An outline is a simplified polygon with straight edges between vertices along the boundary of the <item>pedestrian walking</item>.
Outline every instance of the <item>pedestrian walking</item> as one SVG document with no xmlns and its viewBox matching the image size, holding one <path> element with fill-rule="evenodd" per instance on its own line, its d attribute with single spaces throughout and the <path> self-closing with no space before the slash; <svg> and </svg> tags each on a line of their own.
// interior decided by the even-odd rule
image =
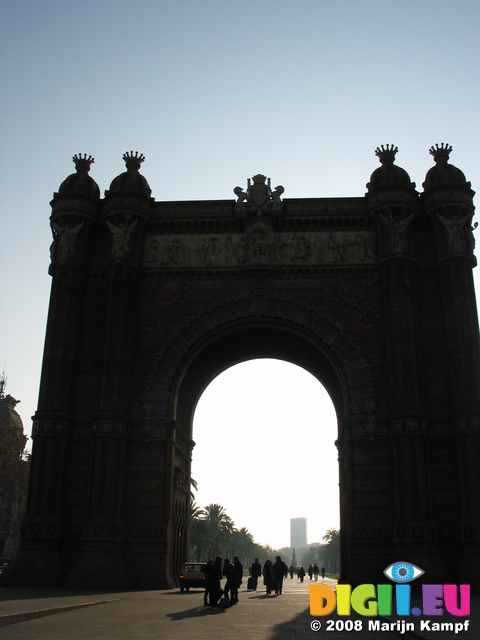
<svg viewBox="0 0 480 640">
<path fill-rule="evenodd" d="M 205 576 L 205 583 L 204 602 L 204 606 L 208 606 L 211 587 L 211 574 L 212 570 L 213 560 L 209 560 L 201 569 Z"/>
<path fill-rule="evenodd" d="M 228 558 L 225 558 L 223 566 L 223 576 L 227 579 L 224 588 L 224 596 L 231 605 L 232 603 L 232 593 L 234 589 L 234 585 L 236 580 L 235 575 L 235 570 L 233 565 Z"/>
<path fill-rule="evenodd" d="M 230 604 L 237 604 L 239 600 L 238 597 L 238 590 L 242 583 L 243 579 L 243 566 L 239 559 L 239 555 L 235 555 L 233 559 L 233 571 L 232 580 L 231 595 Z"/>
<path fill-rule="evenodd" d="M 267 596 L 271 594 L 275 581 L 275 573 L 273 567 L 272 561 L 268 558 L 265 562 L 262 572 L 264 584 L 266 586 L 266 590 Z"/>
<path fill-rule="evenodd" d="M 213 562 L 211 567 L 210 582 L 209 605 L 215 607 L 218 603 L 223 593 L 220 585 L 223 574 L 223 570 L 222 566 L 223 560 L 222 556 L 217 556 Z"/>
<path fill-rule="evenodd" d="M 250 569 L 250 573 L 252 581 L 251 584 L 253 590 L 257 590 L 258 579 L 262 574 L 262 569 L 257 557 L 255 560 L 252 564 L 251 568 Z"/>
<path fill-rule="evenodd" d="M 275 563 L 274 562 L 273 566 L 275 574 L 275 592 L 278 596 L 282 594 L 283 582 L 284 576 L 288 573 L 288 569 L 285 563 L 281 560 L 281 556 L 277 555 Z"/>
</svg>

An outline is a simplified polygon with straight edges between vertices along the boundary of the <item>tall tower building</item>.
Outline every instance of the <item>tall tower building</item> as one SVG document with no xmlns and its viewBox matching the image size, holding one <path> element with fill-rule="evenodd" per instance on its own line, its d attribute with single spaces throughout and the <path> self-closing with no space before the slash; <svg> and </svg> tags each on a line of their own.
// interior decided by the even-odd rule
<svg viewBox="0 0 480 640">
<path fill-rule="evenodd" d="M 291 520 L 291 547 L 295 549 L 303 548 L 307 546 L 307 518 L 295 518 Z"/>
</svg>

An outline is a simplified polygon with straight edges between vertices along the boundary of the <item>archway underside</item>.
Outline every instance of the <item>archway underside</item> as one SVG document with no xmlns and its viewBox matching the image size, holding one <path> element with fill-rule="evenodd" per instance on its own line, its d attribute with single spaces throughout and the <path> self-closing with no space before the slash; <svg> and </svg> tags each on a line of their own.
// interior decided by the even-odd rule
<svg viewBox="0 0 480 640">
<path fill-rule="evenodd" d="M 311 340 L 281 326 L 277 323 L 257 321 L 253 323 L 244 322 L 234 328 L 224 330 L 223 335 L 217 336 L 215 340 L 200 347 L 185 371 L 179 375 L 179 385 L 174 404 L 174 415 L 179 424 L 187 426 L 191 423 L 196 405 L 200 396 L 214 378 L 233 365 L 252 359 L 269 358 L 286 361 L 301 367 L 316 377 L 328 391 L 336 409 L 341 415 L 345 413 L 345 381 L 341 380 L 333 365 Z"/>
<path fill-rule="evenodd" d="M 221 305 L 211 307 L 193 319 L 167 341 L 154 361 L 146 391 L 146 413 L 149 418 L 173 418 L 184 426 L 190 423 L 196 403 L 202 392 L 213 378 L 227 368 L 243 360 L 264 357 L 283 359 L 305 368 L 323 384 L 331 397 L 340 420 L 371 415 L 375 409 L 375 397 L 374 386 L 367 359 L 344 327 L 319 309 L 296 300 L 264 295 L 224 300 Z"/>
</svg>

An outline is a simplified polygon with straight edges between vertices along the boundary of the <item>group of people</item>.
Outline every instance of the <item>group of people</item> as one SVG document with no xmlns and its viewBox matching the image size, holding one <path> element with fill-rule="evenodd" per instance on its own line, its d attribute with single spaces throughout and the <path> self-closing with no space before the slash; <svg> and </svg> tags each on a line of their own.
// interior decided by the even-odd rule
<svg viewBox="0 0 480 640">
<path fill-rule="evenodd" d="M 323 580 L 325 577 L 325 571 L 326 571 L 324 566 L 320 569 L 316 563 L 313 566 L 309 565 L 307 572 L 310 580 L 314 578 L 316 582 L 320 573 Z M 295 568 L 292 565 L 290 568 L 290 575 L 293 580 L 294 571 L 302 583 L 306 574 L 304 567 L 302 566 Z"/>
<path fill-rule="evenodd" d="M 283 579 L 288 576 L 288 566 L 282 561 L 280 556 L 276 556 L 275 562 L 273 562 L 269 559 L 266 560 L 262 568 L 257 558 L 255 560 L 250 569 L 250 577 L 248 583 L 249 589 L 257 590 L 258 580 L 263 575 L 263 584 L 265 585 L 267 595 L 271 595 L 274 590 L 276 595 L 282 595 Z"/>
<path fill-rule="evenodd" d="M 228 558 L 223 559 L 222 556 L 217 556 L 214 561 L 210 560 L 202 567 L 202 571 L 205 575 L 205 582 L 204 605 L 213 607 L 222 606 L 231 606 L 238 603 L 238 590 L 243 581 L 243 567 L 238 555 L 234 555 L 232 563 Z M 263 583 L 266 588 L 266 593 L 269 597 L 274 590 L 276 595 L 282 595 L 283 581 L 289 574 L 292 580 L 294 573 L 302 583 L 306 574 L 303 566 L 295 567 L 291 564 L 290 568 L 281 560 L 281 556 L 277 555 L 274 563 L 268 558 L 262 567 L 256 557 L 249 570 L 250 576 L 248 580 L 248 589 L 257 590 L 259 577 L 263 577 Z M 318 580 L 319 573 L 325 579 L 325 566 L 320 569 L 316 563 L 309 566 L 307 572 L 310 579 Z M 223 590 L 221 586 L 221 581 L 223 577 L 227 578 Z"/>
<path fill-rule="evenodd" d="M 274 563 L 268 558 L 265 562 L 262 571 L 264 586 L 265 584 L 267 596 L 271 595 L 272 591 L 274 590 L 276 595 L 282 595 L 283 579 L 288 576 L 288 566 L 282 561 L 280 556 L 276 556 L 276 559 Z"/>
<path fill-rule="evenodd" d="M 222 556 L 218 556 L 212 561 L 208 561 L 202 568 L 205 578 L 204 606 L 218 607 L 221 599 L 228 606 L 234 605 L 238 603 L 238 590 L 243 580 L 243 566 L 239 559 L 239 555 L 235 555 L 232 562 L 227 558 L 223 559 Z M 224 576 L 227 580 L 223 589 L 221 587 L 221 581 Z"/>
<path fill-rule="evenodd" d="M 324 565 L 320 570 L 317 564 L 318 563 L 315 563 L 312 568 L 312 565 L 309 565 L 307 573 L 308 573 L 310 581 L 314 577 L 315 581 L 318 581 L 318 577 L 321 572 L 322 579 L 324 579 L 325 575 L 325 569 Z"/>
<path fill-rule="evenodd" d="M 227 558 L 223 559 L 221 555 L 212 560 L 208 561 L 202 568 L 205 578 L 204 606 L 220 607 L 236 605 L 239 601 L 238 596 L 238 590 L 243 581 L 243 566 L 236 554 L 232 562 Z M 276 595 L 282 595 L 283 579 L 288 576 L 289 569 L 278 555 L 274 562 L 267 558 L 262 568 L 257 557 L 250 568 L 248 582 L 248 589 L 256 590 L 259 578 L 263 576 L 263 582 L 268 597 L 274 591 Z M 226 582 L 222 590 L 221 583 L 222 577 L 226 577 Z"/>
</svg>

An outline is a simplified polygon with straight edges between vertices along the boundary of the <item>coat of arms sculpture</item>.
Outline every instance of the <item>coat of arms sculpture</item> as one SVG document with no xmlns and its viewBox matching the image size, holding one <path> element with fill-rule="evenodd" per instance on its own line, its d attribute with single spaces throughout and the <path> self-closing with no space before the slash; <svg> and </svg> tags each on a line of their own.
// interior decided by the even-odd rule
<svg viewBox="0 0 480 640">
<path fill-rule="evenodd" d="M 272 193 L 271 184 L 271 180 L 262 174 L 258 174 L 247 180 L 247 191 L 245 192 L 241 187 L 237 186 L 233 190 L 237 197 L 237 201 L 235 204 L 234 209 L 237 214 L 252 214 L 261 215 L 267 213 L 275 213 L 280 212 L 283 208 L 283 204 L 281 197 L 284 191 L 284 187 L 279 184 Z"/>
</svg>

